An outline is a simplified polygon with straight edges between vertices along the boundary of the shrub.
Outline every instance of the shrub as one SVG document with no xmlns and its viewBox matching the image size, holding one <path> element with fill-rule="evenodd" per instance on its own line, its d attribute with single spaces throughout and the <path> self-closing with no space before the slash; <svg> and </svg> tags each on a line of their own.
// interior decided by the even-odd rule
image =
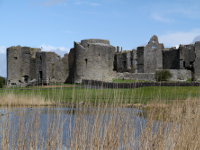
<svg viewBox="0 0 200 150">
<path fill-rule="evenodd" d="M 4 78 L 0 76 L 0 88 L 4 88 L 3 87 L 5 84 L 5 78 Z"/>
<path fill-rule="evenodd" d="M 156 81 L 167 81 L 172 77 L 172 73 L 168 70 L 158 70 L 157 72 L 156 70 L 155 78 L 156 76 Z"/>
<path fill-rule="evenodd" d="M 186 82 L 190 82 L 194 81 L 190 78 L 186 80 Z"/>
</svg>

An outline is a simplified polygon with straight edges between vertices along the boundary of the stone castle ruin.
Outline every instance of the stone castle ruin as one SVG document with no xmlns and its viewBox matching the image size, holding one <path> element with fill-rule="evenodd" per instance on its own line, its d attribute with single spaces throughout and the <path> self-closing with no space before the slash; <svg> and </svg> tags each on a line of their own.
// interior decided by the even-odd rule
<svg viewBox="0 0 200 150">
<path fill-rule="evenodd" d="M 192 78 L 192 80 L 200 80 L 200 42 L 196 42 L 195 44 L 184 45 L 180 45 L 179 48 L 171 47 L 173 48 L 164 48 L 163 44 L 159 42 L 157 36 L 154 35 L 150 40 L 146 46 L 141 46 L 132 50 L 120 51 L 120 47 L 113 47 L 108 40 L 96 39 L 91 39 L 83 40 L 80 42 L 74 42 L 74 47 L 70 50 L 69 54 L 65 54 L 62 58 L 54 52 L 45 52 L 38 48 L 15 46 L 7 48 L 7 86 L 21 86 L 45 84 L 64 83 L 81 83 L 83 79 L 106 81 L 112 81 L 113 78 L 129 79 L 144 80 L 155 81 L 155 72 L 164 69 L 168 69 L 173 75 L 172 80 L 178 81 Z"/>
<path fill-rule="evenodd" d="M 196 42 L 195 44 L 185 45 L 180 45 L 178 49 L 174 47 L 170 48 L 164 48 L 163 44 L 159 43 L 157 36 L 154 35 L 150 40 L 146 46 L 137 47 L 137 50 L 128 51 L 117 53 L 115 55 L 115 67 L 117 72 L 117 78 L 130 79 L 155 81 L 155 72 L 164 69 L 168 69 L 173 75 L 172 79 L 170 80 L 179 81 L 184 81 L 190 78 L 194 81 L 196 80 L 200 80 L 200 67 L 199 69 L 200 63 L 200 42 Z M 125 59 L 120 59 L 123 55 Z M 126 69 L 124 68 L 134 68 L 132 69 Z M 127 66 L 125 67 L 120 67 L 122 66 Z M 116 67 L 117 65 L 119 68 Z"/>
</svg>

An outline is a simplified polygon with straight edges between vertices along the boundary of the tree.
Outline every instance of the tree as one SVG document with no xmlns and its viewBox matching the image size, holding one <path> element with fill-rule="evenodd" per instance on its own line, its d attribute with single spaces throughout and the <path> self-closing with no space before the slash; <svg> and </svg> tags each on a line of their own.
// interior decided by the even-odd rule
<svg viewBox="0 0 200 150">
<path fill-rule="evenodd" d="M 5 78 L 0 76 L 0 88 L 4 88 L 3 87 L 5 84 Z"/>
<path fill-rule="evenodd" d="M 168 70 L 162 69 L 164 70 L 160 70 L 156 71 L 155 78 L 156 76 L 156 81 L 167 81 L 173 76 L 171 72 Z"/>
</svg>

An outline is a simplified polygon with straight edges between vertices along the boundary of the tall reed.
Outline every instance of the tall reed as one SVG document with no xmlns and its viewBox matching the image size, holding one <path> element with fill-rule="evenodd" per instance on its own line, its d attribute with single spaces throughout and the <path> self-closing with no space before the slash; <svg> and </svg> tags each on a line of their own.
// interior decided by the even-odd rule
<svg viewBox="0 0 200 150">
<path fill-rule="evenodd" d="M 124 105 L 124 99 L 125 95 L 121 95 L 116 91 L 113 95 L 108 92 L 105 94 L 101 94 L 101 89 L 97 89 L 98 94 L 96 94 L 95 101 L 93 105 L 90 104 L 90 98 L 95 96 L 85 89 L 86 94 L 78 93 L 78 100 L 72 99 L 73 104 L 71 108 L 65 108 L 61 105 L 53 106 L 46 110 L 33 107 L 21 108 L 14 108 L 9 105 L 7 107 L 3 107 L 5 113 L 2 113 L 0 118 L 1 132 L 1 149 L 23 150 L 53 150 L 57 149 L 82 150 L 117 150 L 115 149 L 126 150 L 138 149 L 147 150 L 169 150 L 200 149 L 200 108 L 200 103 L 198 99 L 189 99 L 185 101 L 176 101 L 167 105 L 158 105 L 156 102 L 150 105 L 146 105 L 144 110 L 140 110 L 139 108 L 125 108 L 129 104 L 128 100 Z M 31 98 L 38 100 L 38 96 L 32 95 Z M 18 97 L 12 97 L 12 99 L 16 99 L 19 103 Z M 112 104 L 110 102 L 110 98 L 114 99 Z M 9 96 L 3 98 L 4 102 Z M 139 113 L 141 111 L 145 111 L 147 113 Z M 101 103 L 102 99 L 104 99 L 104 103 Z M 45 119 L 43 114 L 47 114 Z M 75 94 L 75 88 L 72 94 Z"/>
<path fill-rule="evenodd" d="M 15 94 L 12 92 L 6 92 L 2 94 L 0 98 L 0 105 L 3 106 L 10 106 L 8 107 L 15 106 L 35 106 L 50 105 L 54 103 L 52 100 L 45 100 L 45 98 L 41 95 L 37 95 L 39 94 L 35 95 L 33 92 L 31 95 L 19 94 L 20 95 Z"/>
</svg>

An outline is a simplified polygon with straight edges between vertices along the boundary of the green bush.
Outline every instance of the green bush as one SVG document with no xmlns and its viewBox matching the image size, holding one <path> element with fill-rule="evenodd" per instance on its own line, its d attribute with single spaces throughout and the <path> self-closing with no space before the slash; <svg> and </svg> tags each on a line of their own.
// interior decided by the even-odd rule
<svg viewBox="0 0 200 150">
<path fill-rule="evenodd" d="M 0 88 L 4 88 L 3 87 L 5 84 L 5 78 L 4 78 L 0 76 Z"/>
<path fill-rule="evenodd" d="M 194 81 L 190 78 L 186 80 L 186 82 L 190 82 Z"/>
<path fill-rule="evenodd" d="M 167 81 L 172 77 L 172 73 L 168 70 L 158 70 L 157 72 L 156 70 L 155 78 L 156 76 L 156 81 Z"/>
</svg>

